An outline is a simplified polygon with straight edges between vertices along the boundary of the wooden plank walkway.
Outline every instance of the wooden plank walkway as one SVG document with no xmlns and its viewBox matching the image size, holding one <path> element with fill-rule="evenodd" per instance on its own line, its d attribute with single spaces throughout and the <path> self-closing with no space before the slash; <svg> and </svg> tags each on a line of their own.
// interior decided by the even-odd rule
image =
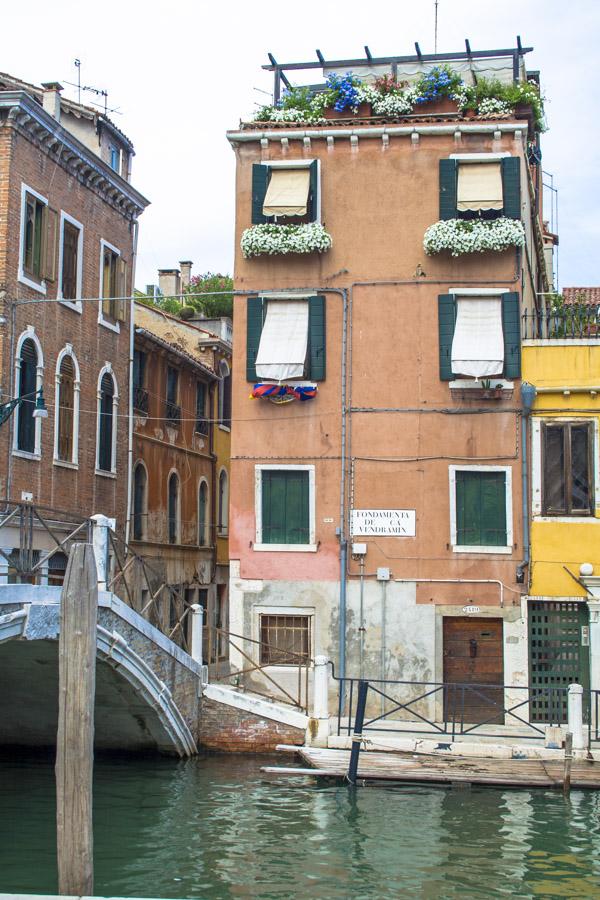
<svg viewBox="0 0 600 900">
<path fill-rule="evenodd" d="M 474 758 L 392 752 L 363 751 L 360 756 L 358 770 L 358 781 L 378 780 L 400 782 L 419 782 L 480 784 L 493 786 L 563 788 L 564 763 L 560 760 Z M 294 749 L 308 767 L 301 768 L 283 767 L 263 767 L 262 771 L 279 774 L 324 777 L 344 779 L 348 768 L 350 751 L 345 750 L 299 747 Z M 600 764 L 583 760 L 573 760 L 571 771 L 571 788 L 600 789 Z"/>
</svg>

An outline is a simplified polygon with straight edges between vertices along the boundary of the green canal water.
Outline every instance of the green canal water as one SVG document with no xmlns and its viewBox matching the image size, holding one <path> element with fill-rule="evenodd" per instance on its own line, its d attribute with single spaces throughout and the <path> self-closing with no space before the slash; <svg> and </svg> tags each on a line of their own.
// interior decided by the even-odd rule
<svg viewBox="0 0 600 900">
<path fill-rule="evenodd" d="M 95 771 L 95 894 L 104 896 L 178 898 L 267 898 L 273 900 L 292 898 L 378 898 L 600 897 L 600 792 L 574 792 L 566 802 L 558 792 L 416 787 L 352 788 L 260 774 L 265 757 L 210 756 L 182 762 L 159 759 L 98 759 Z M 56 890 L 53 766 L 48 758 L 0 758 L 0 892 L 52 893 Z"/>
</svg>

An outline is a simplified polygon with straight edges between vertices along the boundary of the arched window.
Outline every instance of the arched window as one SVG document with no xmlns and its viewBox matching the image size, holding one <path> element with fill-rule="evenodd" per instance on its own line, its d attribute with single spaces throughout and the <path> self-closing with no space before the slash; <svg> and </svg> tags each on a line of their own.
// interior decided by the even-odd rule
<svg viewBox="0 0 600 900">
<path fill-rule="evenodd" d="M 59 356 L 56 375 L 55 444 L 55 459 L 71 463 L 77 463 L 78 438 L 79 372 L 77 362 L 68 345 Z"/>
<path fill-rule="evenodd" d="M 177 543 L 179 535 L 179 478 L 176 472 L 172 472 L 168 481 L 168 539 L 169 543 L 173 544 Z"/>
<path fill-rule="evenodd" d="M 222 427 L 231 428 L 231 401 L 232 395 L 231 372 L 228 363 L 224 360 L 219 360 L 219 372 L 220 378 L 218 390 L 218 401 L 219 423 Z"/>
<path fill-rule="evenodd" d="M 18 369 L 18 398 L 24 398 L 17 409 L 17 449 L 34 454 L 36 447 L 35 435 L 36 421 L 33 416 L 35 408 L 37 384 L 37 368 L 38 360 L 37 351 L 34 341 L 29 338 L 22 342 L 19 356 Z"/>
<path fill-rule="evenodd" d="M 135 466 L 134 473 L 133 506 L 133 540 L 143 540 L 146 535 L 147 509 L 147 473 L 144 464 L 140 462 Z"/>
<path fill-rule="evenodd" d="M 116 385 L 111 371 L 105 369 L 101 375 L 98 393 L 98 428 L 97 451 L 97 470 L 104 472 L 116 472 L 116 420 L 117 398 Z"/>
<path fill-rule="evenodd" d="M 203 546 L 209 543 L 208 534 L 208 485 L 204 480 L 199 483 L 198 500 L 198 545 Z"/>
<path fill-rule="evenodd" d="M 219 492 L 218 515 L 218 529 L 221 534 L 226 534 L 228 530 L 228 478 L 226 470 L 222 469 L 219 476 Z"/>
</svg>

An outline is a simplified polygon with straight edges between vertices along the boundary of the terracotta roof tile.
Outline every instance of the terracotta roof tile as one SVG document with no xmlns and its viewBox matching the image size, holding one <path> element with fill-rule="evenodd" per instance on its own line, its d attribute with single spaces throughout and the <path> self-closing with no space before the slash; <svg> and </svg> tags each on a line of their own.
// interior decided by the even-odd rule
<svg viewBox="0 0 600 900">
<path fill-rule="evenodd" d="M 566 304 L 583 303 L 596 305 L 600 305 L 600 286 L 594 287 L 571 287 L 563 288 L 562 293 Z"/>
</svg>

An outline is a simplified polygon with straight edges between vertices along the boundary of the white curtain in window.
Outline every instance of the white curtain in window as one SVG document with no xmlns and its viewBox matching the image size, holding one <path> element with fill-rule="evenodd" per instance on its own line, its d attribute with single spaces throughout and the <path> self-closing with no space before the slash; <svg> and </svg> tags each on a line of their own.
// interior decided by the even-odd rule
<svg viewBox="0 0 600 900">
<path fill-rule="evenodd" d="M 294 169 L 280 169 L 276 168 L 272 170 L 263 206 L 263 215 L 268 216 L 301 216 L 306 214 L 308 200 L 310 173 L 308 168 Z"/>
<path fill-rule="evenodd" d="M 504 358 L 504 346 L 502 324 L 502 302 L 500 297 L 483 298 L 479 297 L 458 297 L 457 302 L 457 315 L 451 351 L 452 370 L 455 374 L 483 378 L 502 374 Z"/>
<path fill-rule="evenodd" d="M 267 302 L 267 311 L 256 360 L 256 370 L 258 379 L 282 382 L 303 377 L 308 343 L 308 300 L 272 300 Z"/>
<path fill-rule="evenodd" d="M 503 209 L 503 192 L 500 162 L 486 163 L 466 163 L 460 162 L 458 169 L 457 198 L 457 209 L 461 211 L 498 210 Z"/>
</svg>

